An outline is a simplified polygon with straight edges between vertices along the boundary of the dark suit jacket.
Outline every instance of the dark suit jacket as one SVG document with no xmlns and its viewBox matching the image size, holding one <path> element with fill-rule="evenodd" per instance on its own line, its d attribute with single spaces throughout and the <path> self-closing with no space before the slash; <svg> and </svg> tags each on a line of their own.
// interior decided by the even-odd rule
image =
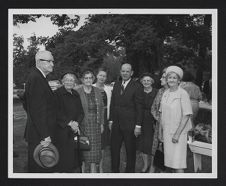
<svg viewBox="0 0 226 186">
<path fill-rule="evenodd" d="M 56 121 L 55 100 L 54 94 L 49 86 L 47 81 L 40 71 L 36 68 L 29 74 L 28 79 L 25 88 L 25 106 L 27 113 L 27 124 L 25 134 L 25 138 L 27 142 L 35 145 L 48 136 L 53 137 L 54 126 Z"/>
<path fill-rule="evenodd" d="M 122 95 L 120 95 L 122 81 L 116 82 L 113 89 L 112 94 L 110 109 L 110 120 L 114 121 L 113 122 L 113 125 L 120 125 L 121 130 L 122 129 L 129 130 L 134 130 L 136 124 L 137 125 L 141 125 L 143 120 L 144 104 L 144 94 L 142 85 L 138 82 L 132 79 L 127 85 Z"/>
</svg>

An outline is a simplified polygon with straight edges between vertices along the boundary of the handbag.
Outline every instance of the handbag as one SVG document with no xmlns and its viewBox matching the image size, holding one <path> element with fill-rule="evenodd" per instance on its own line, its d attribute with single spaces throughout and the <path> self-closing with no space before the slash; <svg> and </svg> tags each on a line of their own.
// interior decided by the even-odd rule
<svg viewBox="0 0 226 186">
<path fill-rule="evenodd" d="M 74 137 L 74 143 L 75 149 L 81 150 L 84 151 L 89 151 L 91 149 L 90 142 L 89 138 L 88 137 L 84 135 L 84 133 L 79 135 L 76 133 Z M 81 128 L 80 131 L 82 131 Z"/>
<path fill-rule="evenodd" d="M 157 167 L 163 171 L 167 168 L 165 167 L 164 162 L 164 155 L 163 144 L 164 143 L 160 142 L 158 143 L 158 147 L 155 153 L 154 159 L 153 163 L 155 167 Z"/>
</svg>

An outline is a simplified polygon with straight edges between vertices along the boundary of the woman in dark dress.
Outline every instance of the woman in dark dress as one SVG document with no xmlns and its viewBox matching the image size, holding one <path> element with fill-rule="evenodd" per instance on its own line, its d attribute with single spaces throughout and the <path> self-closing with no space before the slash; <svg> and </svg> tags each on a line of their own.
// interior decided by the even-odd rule
<svg viewBox="0 0 226 186">
<path fill-rule="evenodd" d="M 56 90 L 55 93 L 57 100 L 57 124 L 55 132 L 55 136 L 54 138 L 55 144 L 59 152 L 59 161 L 56 167 L 56 172 L 72 172 L 76 171 L 76 169 L 80 167 L 80 161 L 79 152 L 75 150 L 74 145 L 74 134 L 78 132 L 80 123 L 83 121 L 84 114 L 79 94 L 73 89 L 76 80 L 76 76 L 70 72 L 63 75 L 62 82 L 63 86 Z"/>
<path fill-rule="evenodd" d="M 152 87 L 152 85 L 154 82 L 154 80 L 151 74 L 147 73 L 144 73 L 141 77 L 141 83 L 143 84 L 145 97 L 144 113 L 144 117 L 143 124 L 141 130 L 141 134 L 139 138 L 138 139 L 138 150 L 141 151 L 142 155 L 143 162 L 144 164 L 142 169 L 141 172 L 144 173 L 148 172 L 150 166 L 149 159 L 151 158 L 153 138 L 154 130 L 155 120 L 151 113 L 151 107 L 154 99 L 156 95 L 158 90 Z"/>
</svg>

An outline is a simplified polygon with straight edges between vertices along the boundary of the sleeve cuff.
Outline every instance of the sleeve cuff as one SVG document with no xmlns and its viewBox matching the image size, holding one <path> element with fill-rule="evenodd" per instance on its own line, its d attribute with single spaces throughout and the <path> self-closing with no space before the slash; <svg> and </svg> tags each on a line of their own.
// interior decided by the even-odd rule
<svg viewBox="0 0 226 186">
<path fill-rule="evenodd" d="M 49 135 L 48 137 L 44 138 L 44 141 L 51 141 L 51 139 Z"/>
</svg>

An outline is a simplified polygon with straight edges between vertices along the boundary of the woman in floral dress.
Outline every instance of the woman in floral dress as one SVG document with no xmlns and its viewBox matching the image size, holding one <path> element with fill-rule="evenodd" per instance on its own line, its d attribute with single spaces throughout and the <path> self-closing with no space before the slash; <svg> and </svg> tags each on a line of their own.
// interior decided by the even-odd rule
<svg viewBox="0 0 226 186">
<path fill-rule="evenodd" d="M 151 112 L 156 121 L 154 133 L 153 140 L 152 149 L 152 153 L 153 157 L 151 161 L 152 161 L 151 163 L 150 172 L 155 172 L 155 165 L 154 167 L 153 162 L 155 154 L 155 153 L 157 149 L 159 142 L 158 135 L 159 137 L 159 128 L 160 114 L 159 110 L 162 97 L 163 94 L 168 87 L 167 83 L 166 82 L 166 76 L 165 71 L 166 73 L 166 69 L 167 68 L 163 69 L 162 75 L 161 80 L 160 78 L 162 88 L 160 89 L 159 90 L 155 98 L 151 108 Z"/>
</svg>

